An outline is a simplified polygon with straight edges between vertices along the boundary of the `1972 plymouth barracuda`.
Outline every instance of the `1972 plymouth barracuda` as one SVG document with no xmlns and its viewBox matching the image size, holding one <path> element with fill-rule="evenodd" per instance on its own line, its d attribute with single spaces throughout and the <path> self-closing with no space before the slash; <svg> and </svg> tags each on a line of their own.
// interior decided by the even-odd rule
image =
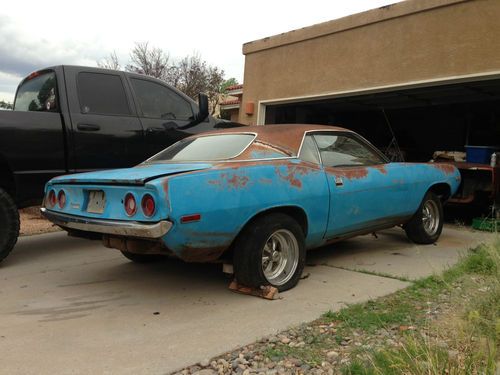
<svg viewBox="0 0 500 375">
<path fill-rule="evenodd" d="M 460 182 L 459 171 L 453 166 L 440 163 L 390 163 L 374 146 L 352 131 L 335 127 L 307 125 L 274 125 L 212 131 L 183 139 L 133 168 L 85 173 L 54 178 L 46 186 L 43 213 L 48 219 L 69 231 L 101 233 L 105 246 L 119 249 L 129 260 L 141 262 L 157 259 L 162 255 L 174 256 L 189 262 L 232 261 L 236 278 L 240 284 L 254 287 L 271 284 L 281 291 L 294 287 L 298 282 L 305 264 L 306 250 L 358 235 L 402 224 L 410 240 L 425 245 L 435 242 L 442 232 L 443 220 L 442 203 L 456 191 Z"/>
</svg>

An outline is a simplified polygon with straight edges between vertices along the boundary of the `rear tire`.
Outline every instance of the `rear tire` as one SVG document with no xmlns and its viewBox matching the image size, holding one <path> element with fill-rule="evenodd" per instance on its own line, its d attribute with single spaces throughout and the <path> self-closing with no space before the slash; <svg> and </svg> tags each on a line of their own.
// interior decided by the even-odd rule
<svg viewBox="0 0 500 375">
<path fill-rule="evenodd" d="M 275 286 L 280 292 L 296 287 L 304 268 L 306 255 L 304 234 L 301 227 L 294 219 L 287 215 L 279 213 L 273 213 L 257 219 L 246 227 L 235 242 L 233 260 L 235 276 L 238 282 L 249 287 L 259 287 L 265 285 Z"/>
<path fill-rule="evenodd" d="M 443 210 L 441 200 L 432 191 L 428 191 L 417 211 L 410 221 L 404 227 L 407 235 L 410 240 L 418 244 L 431 244 L 437 241 L 442 231 L 443 223 Z"/>
<path fill-rule="evenodd" d="M 10 253 L 17 241 L 19 234 L 20 225 L 19 212 L 13 200 L 7 192 L 0 188 L 0 258 L 0 262 L 4 260 Z"/>
<path fill-rule="evenodd" d="M 166 256 L 154 254 L 141 254 L 124 251 L 120 251 L 125 257 L 133 262 L 138 263 L 149 263 L 158 262 L 163 260 L 167 257 Z"/>
</svg>

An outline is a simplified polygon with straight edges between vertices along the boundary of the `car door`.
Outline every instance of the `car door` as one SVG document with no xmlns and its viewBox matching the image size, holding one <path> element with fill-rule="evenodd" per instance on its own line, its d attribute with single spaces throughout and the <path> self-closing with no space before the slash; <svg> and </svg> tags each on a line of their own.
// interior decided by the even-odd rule
<svg viewBox="0 0 500 375">
<path fill-rule="evenodd" d="M 113 168 L 127 167 L 135 165 L 144 160 L 142 151 L 144 139 L 142 126 L 133 106 L 130 95 L 127 93 L 122 72 L 88 70 L 76 67 L 65 67 L 68 89 L 73 99 L 70 104 L 70 113 L 72 121 L 72 140 L 74 155 L 74 170 L 79 171 Z"/>
<path fill-rule="evenodd" d="M 193 104 L 192 102 L 174 90 L 158 82 L 146 78 L 129 77 L 129 81 L 131 85 L 138 108 L 140 120 L 145 130 L 145 159 L 153 155 L 183 138 L 195 132 L 192 128 L 186 129 L 182 129 L 191 123 L 194 117 Z"/>
<path fill-rule="evenodd" d="M 345 236 L 360 231 L 378 228 L 397 223 L 400 218 L 408 215 L 409 206 L 407 201 L 408 187 L 406 169 L 400 163 L 388 164 L 383 155 L 367 142 L 353 133 L 334 131 L 330 132 L 319 132 L 312 134 L 317 145 L 322 164 L 326 173 L 330 191 L 330 201 L 329 218 L 326 233 L 326 239 Z"/>
</svg>

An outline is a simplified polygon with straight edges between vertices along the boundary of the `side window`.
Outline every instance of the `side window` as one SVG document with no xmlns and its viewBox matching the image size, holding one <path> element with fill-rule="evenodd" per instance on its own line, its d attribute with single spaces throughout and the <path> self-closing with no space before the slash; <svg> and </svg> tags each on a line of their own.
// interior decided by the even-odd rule
<svg viewBox="0 0 500 375">
<path fill-rule="evenodd" d="M 38 75 L 35 73 L 33 77 L 25 81 L 19 88 L 16 96 L 14 110 L 17 111 L 46 111 L 55 112 L 58 110 L 57 106 L 56 89 L 56 76 L 54 72 L 50 72 Z"/>
<path fill-rule="evenodd" d="M 335 133 L 331 134 L 315 134 L 314 137 L 318 146 L 323 165 L 330 167 L 359 166 L 379 164 L 384 163 L 384 160 L 366 145 L 352 137 Z"/>
<path fill-rule="evenodd" d="M 174 120 L 179 119 L 185 120 L 190 119 L 193 115 L 192 108 L 189 102 L 168 88 L 159 84 L 149 81 L 131 78 L 131 81 L 142 112 L 144 117 L 150 118 L 163 119 L 167 120 L 170 119 Z"/>
<path fill-rule="evenodd" d="M 126 96 L 125 90 L 121 79 L 119 75 L 98 73 L 80 72 L 77 78 L 77 84 L 81 113 L 116 115 L 131 115 L 130 110 Z"/>
<path fill-rule="evenodd" d="M 306 135 L 299 154 L 299 158 L 302 160 L 316 164 L 320 164 L 319 156 L 317 147 L 312 135 Z"/>
</svg>

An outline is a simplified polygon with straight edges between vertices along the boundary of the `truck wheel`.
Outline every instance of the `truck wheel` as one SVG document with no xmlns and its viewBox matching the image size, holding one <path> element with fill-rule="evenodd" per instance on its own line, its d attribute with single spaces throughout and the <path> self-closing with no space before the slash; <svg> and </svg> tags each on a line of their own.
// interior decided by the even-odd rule
<svg viewBox="0 0 500 375">
<path fill-rule="evenodd" d="M 441 200 L 433 192 L 429 191 L 426 194 L 419 208 L 413 217 L 404 227 L 407 235 L 410 240 L 418 244 L 430 244 L 436 242 L 442 232 L 443 222 L 443 210 Z"/>
<path fill-rule="evenodd" d="M 164 260 L 166 257 L 162 255 L 150 254 L 142 254 L 134 253 L 126 251 L 121 251 L 121 252 L 125 257 L 133 262 L 138 263 L 151 263 Z"/>
<path fill-rule="evenodd" d="M 19 212 L 13 200 L 6 191 L 0 188 L 0 258 L 0 262 L 8 256 L 16 243 L 18 238 L 20 225 Z"/>
<path fill-rule="evenodd" d="M 279 213 L 275 213 L 257 219 L 245 228 L 235 243 L 233 261 L 235 276 L 238 282 L 249 287 L 259 287 L 265 285 L 275 286 L 281 292 L 292 288 L 297 285 L 305 264 L 305 242 L 303 230 L 296 221 L 287 215 Z"/>
</svg>

